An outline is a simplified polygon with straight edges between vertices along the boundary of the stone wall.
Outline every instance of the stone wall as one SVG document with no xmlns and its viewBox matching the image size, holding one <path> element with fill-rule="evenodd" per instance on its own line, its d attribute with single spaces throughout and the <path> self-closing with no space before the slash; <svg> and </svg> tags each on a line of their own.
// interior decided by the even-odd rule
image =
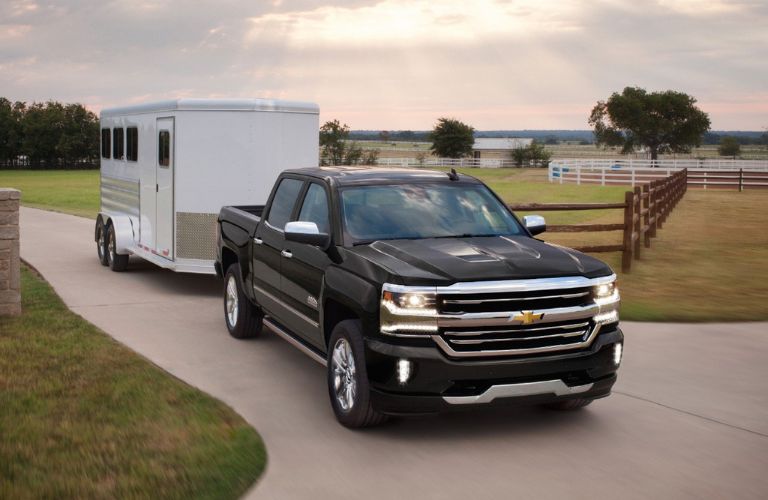
<svg viewBox="0 0 768 500">
<path fill-rule="evenodd" d="M 21 311 L 20 280 L 19 213 L 20 192 L 13 189 L 0 188 L 0 316 L 19 315 Z"/>
</svg>

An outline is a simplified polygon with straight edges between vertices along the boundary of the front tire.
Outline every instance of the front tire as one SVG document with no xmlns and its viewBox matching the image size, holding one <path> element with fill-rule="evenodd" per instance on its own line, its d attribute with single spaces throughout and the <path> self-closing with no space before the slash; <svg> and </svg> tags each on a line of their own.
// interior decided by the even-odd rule
<svg viewBox="0 0 768 500">
<path fill-rule="evenodd" d="M 116 252 L 116 240 L 114 227 L 111 223 L 106 226 L 106 237 L 107 243 L 106 252 L 107 263 L 111 270 L 115 272 L 122 272 L 127 268 L 129 260 L 129 255 L 121 255 Z"/>
<path fill-rule="evenodd" d="M 241 272 L 239 264 L 232 264 L 226 271 L 224 283 L 224 313 L 226 326 L 231 336 L 238 339 L 253 338 L 260 334 L 263 327 L 263 315 L 242 292 Z"/>
<path fill-rule="evenodd" d="M 360 428 L 378 425 L 386 421 L 388 417 L 372 408 L 370 396 L 371 392 L 365 362 L 363 338 L 361 325 L 358 320 L 346 320 L 337 324 L 333 330 L 328 349 L 327 372 L 329 396 L 337 420 L 343 425 L 350 428 Z"/>
</svg>

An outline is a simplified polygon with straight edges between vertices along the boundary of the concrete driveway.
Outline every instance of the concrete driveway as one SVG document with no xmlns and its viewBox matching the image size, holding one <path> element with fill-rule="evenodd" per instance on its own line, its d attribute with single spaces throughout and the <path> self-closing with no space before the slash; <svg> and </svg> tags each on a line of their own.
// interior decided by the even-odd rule
<svg viewBox="0 0 768 500">
<path fill-rule="evenodd" d="M 98 265 L 91 220 L 26 208 L 21 213 L 22 257 L 38 269 L 74 311 L 169 372 L 229 404 L 259 431 L 267 444 L 269 464 L 261 482 L 251 490 L 248 497 L 276 499 L 425 499 L 532 498 L 540 499 L 649 498 L 768 498 L 768 323 L 724 325 L 681 325 L 625 323 L 626 355 L 614 394 L 579 413 L 556 413 L 533 408 L 462 413 L 426 418 L 397 420 L 382 427 L 355 433 L 336 424 L 328 401 L 323 368 L 269 332 L 257 340 L 239 341 L 230 338 L 224 325 L 219 283 L 214 277 L 178 275 L 133 259 L 127 272 L 120 274 Z"/>
</svg>

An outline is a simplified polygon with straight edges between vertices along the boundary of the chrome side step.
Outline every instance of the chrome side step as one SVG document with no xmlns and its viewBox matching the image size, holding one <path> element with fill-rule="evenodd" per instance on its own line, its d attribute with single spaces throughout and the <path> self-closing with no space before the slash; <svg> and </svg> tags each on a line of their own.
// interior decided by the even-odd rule
<svg viewBox="0 0 768 500">
<path fill-rule="evenodd" d="M 468 396 L 444 396 L 443 398 L 447 403 L 456 405 L 465 404 L 478 404 L 489 403 L 498 398 L 529 396 L 536 395 L 553 394 L 557 396 L 562 396 L 573 395 L 583 393 L 588 391 L 593 387 L 593 383 L 577 386 L 570 387 L 561 380 L 550 380 L 546 381 L 541 381 L 525 383 L 496 385 L 492 386 L 480 395 Z"/>
<path fill-rule="evenodd" d="M 327 363 L 325 358 L 311 348 L 307 346 L 288 332 L 275 324 L 266 316 L 263 320 L 263 324 L 275 333 L 315 361 L 319 363 L 325 367 Z"/>
</svg>

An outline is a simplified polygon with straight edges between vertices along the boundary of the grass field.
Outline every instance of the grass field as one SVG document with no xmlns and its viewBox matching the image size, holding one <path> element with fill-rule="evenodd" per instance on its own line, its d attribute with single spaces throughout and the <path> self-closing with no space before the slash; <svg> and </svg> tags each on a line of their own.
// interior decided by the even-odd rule
<svg viewBox="0 0 768 500">
<path fill-rule="evenodd" d="M 95 170 L 32 171 L 10 170 L 0 170 L 0 187 L 12 187 L 22 191 L 22 205 L 78 215 L 94 219 L 99 209 L 99 171 Z"/>
<path fill-rule="evenodd" d="M 66 308 L 47 283 L 25 268 L 22 272 L 23 315 L 17 318 L 0 318 L 0 498 L 239 498 L 264 470 L 266 451 L 258 434 L 227 406 L 175 378 L 118 343 Z"/>
<path fill-rule="evenodd" d="M 641 261 L 633 263 L 632 273 L 620 277 L 623 297 L 623 318 L 636 320 L 670 320 L 703 321 L 768 319 L 768 309 L 763 302 L 768 294 L 768 228 L 768 191 L 703 191 L 689 190 L 653 243 L 652 248 L 643 252 Z M 459 171 L 483 179 L 509 203 L 552 202 L 621 202 L 626 188 L 619 186 L 548 184 L 546 169 L 490 169 L 468 168 Z M 83 215 L 94 215 L 98 206 L 98 171 L 52 172 L 16 172 L 0 171 L 0 186 L 21 187 L 23 204 Z M 565 224 L 595 222 L 622 222 L 621 210 L 597 211 L 543 212 L 549 224 Z M 621 242 L 621 232 L 603 233 L 544 233 L 542 239 L 567 246 L 616 243 Z M 616 269 L 620 269 L 620 253 L 595 255 L 611 264 Z"/>
</svg>

